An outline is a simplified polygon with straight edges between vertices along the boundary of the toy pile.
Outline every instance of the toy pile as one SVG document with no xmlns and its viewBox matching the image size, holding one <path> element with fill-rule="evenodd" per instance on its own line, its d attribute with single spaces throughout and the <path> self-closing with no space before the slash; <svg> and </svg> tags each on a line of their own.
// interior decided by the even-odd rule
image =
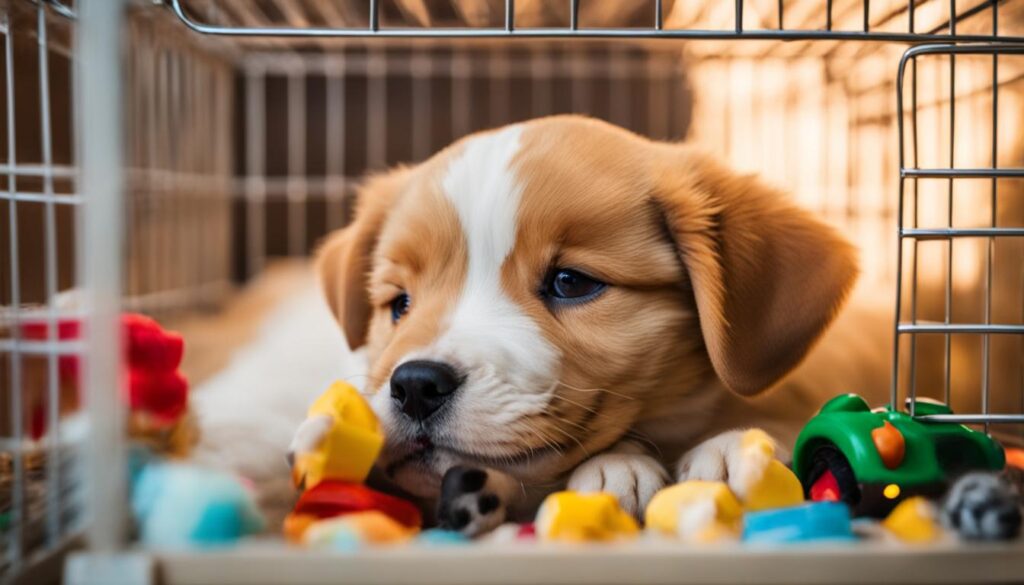
<svg viewBox="0 0 1024 585">
<path fill-rule="evenodd" d="M 1005 467 L 1024 474 L 1024 451 L 1006 451 L 987 435 L 960 425 L 923 422 L 895 409 L 870 409 L 860 396 L 844 395 L 829 401 L 804 429 L 796 443 L 792 469 L 777 459 L 773 440 L 761 430 L 748 430 L 740 438 L 741 459 L 749 465 L 733 471 L 732 482 L 686 481 L 665 487 L 650 500 L 640 523 L 621 508 L 614 494 L 561 491 L 547 496 L 531 525 L 506 525 L 483 537 L 487 539 L 573 543 L 657 539 L 701 546 L 734 543 L 754 545 L 818 542 L 853 542 L 869 538 L 917 544 L 959 537 L 971 540 L 1006 540 L 1018 537 L 1021 524 L 1020 498 L 998 474 Z M 336 381 L 309 407 L 307 422 L 317 428 L 317 440 L 294 452 L 292 481 L 301 494 L 283 526 L 284 537 L 295 545 L 341 551 L 404 543 L 441 546 L 468 542 L 470 537 L 455 530 L 423 530 L 420 509 L 410 502 L 364 485 L 384 443 L 379 423 L 368 403 L 352 385 Z M 264 522 L 244 480 L 231 475 L 138 454 L 133 472 L 133 504 L 142 543 L 163 547 L 226 545 L 264 529 Z M 147 389 L 134 396 L 135 389 L 172 388 L 180 377 L 171 373 L 180 359 L 180 343 L 166 341 L 168 335 L 143 328 L 131 347 L 150 347 L 149 353 L 130 349 L 130 363 L 160 364 L 133 377 L 128 403 L 144 414 L 140 422 L 158 428 L 180 415 L 182 399 L 155 399 Z M 918 401 L 917 413 L 950 413 L 945 405 Z M 160 396 L 177 397 L 176 390 Z"/>
<path fill-rule="evenodd" d="M 419 509 L 411 503 L 366 487 L 364 483 L 383 445 L 383 439 L 376 416 L 355 388 L 343 382 L 336 382 L 309 408 L 308 417 L 319 417 L 327 430 L 324 438 L 314 451 L 297 453 L 293 465 L 293 482 L 303 491 L 293 511 L 285 520 L 284 532 L 287 539 L 296 543 L 345 549 L 355 548 L 364 543 L 393 543 L 408 540 L 418 533 L 422 523 Z"/>
<path fill-rule="evenodd" d="M 20 453 L 24 484 L 22 507 L 18 516 L 24 546 L 29 549 L 44 538 L 48 490 L 53 489 L 50 475 L 54 468 L 52 457 L 55 452 L 62 493 L 69 499 L 79 490 L 82 482 L 73 452 L 82 442 L 86 428 L 81 412 L 82 403 L 80 358 L 76 353 L 62 353 L 55 357 L 55 379 L 50 378 L 50 364 L 47 357 L 26 357 L 23 362 L 24 438 L 17 448 Z M 164 330 L 155 320 L 137 314 L 125 314 L 121 316 L 126 385 L 123 397 L 130 437 L 148 446 L 148 450 L 165 454 L 181 453 L 185 450 L 183 424 L 188 408 L 188 382 L 179 370 L 184 351 L 183 338 L 176 333 Z M 82 322 L 74 318 L 60 318 L 52 322 L 45 318 L 20 319 L 15 333 L 22 341 L 70 344 L 83 340 Z M 13 515 L 11 486 L 15 454 L 3 451 L 0 455 L 0 532 L 6 533 Z M 74 523 L 75 509 L 70 507 L 62 512 L 62 522 Z M 53 412 L 59 423 L 59 429 L 52 428 Z M 50 450 L 51 440 L 56 440 L 57 451 Z"/>
<path fill-rule="evenodd" d="M 722 482 L 686 481 L 661 489 L 645 509 L 643 526 L 621 509 L 613 494 L 563 491 L 549 495 L 540 507 L 534 523 L 497 530 L 484 538 L 570 542 L 609 542 L 643 538 L 671 539 L 693 545 L 739 542 L 755 545 L 812 542 L 851 542 L 871 537 L 916 544 L 934 542 L 957 535 L 970 540 L 1008 540 L 1020 534 L 1020 502 L 1009 485 L 994 473 L 1004 468 L 1003 448 L 985 434 L 951 423 L 921 423 L 902 411 L 869 408 L 859 396 L 842 395 L 827 403 L 798 438 L 792 470 L 776 458 L 774 442 L 762 430 L 749 430 L 741 436 L 742 457 L 752 465 L 738 474 L 746 479 L 739 488 Z M 338 381 L 308 410 L 329 431 L 315 449 L 295 455 L 293 480 L 303 491 L 283 530 L 291 543 L 349 551 L 362 547 L 416 540 L 433 545 L 467 541 L 460 532 L 432 529 L 419 534 L 421 520 L 418 510 L 408 502 L 373 490 L 363 485 L 383 442 L 376 418 L 356 389 Z M 946 493 L 941 505 L 925 496 L 940 495 L 948 477 L 938 445 L 961 450 L 959 464 L 977 471 L 961 476 Z M 917 412 L 949 412 L 947 407 L 921 401 Z M 1009 465 L 1024 468 L 1024 452 L 1009 450 Z"/>
<path fill-rule="evenodd" d="M 121 315 L 126 383 L 122 398 L 126 408 L 128 434 L 133 443 L 129 464 L 131 476 L 131 503 L 140 540 L 150 547 L 184 547 L 229 544 L 263 529 L 264 523 L 245 480 L 233 475 L 172 460 L 186 453 L 191 441 L 187 428 L 189 385 L 179 368 L 184 354 L 184 341 L 180 334 L 163 329 L 155 320 L 140 314 Z M 61 418 L 60 440 L 62 445 L 82 440 L 74 434 L 82 429 L 77 412 L 81 406 L 80 360 L 74 353 L 57 357 L 57 381 L 59 402 L 56 406 Z M 44 449 L 35 457 L 30 445 L 23 451 L 26 476 L 25 534 L 41 534 L 46 481 Z M 52 331 L 49 320 L 21 320 L 18 334 L 27 341 L 73 342 L 82 340 L 82 323 L 76 319 L 58 319 Z M 30 442 L 45 438 L 50 431 L 48 392 L 27 395 L 27 432 Z M 27 380 L 26 388 L 48 388 L 45 369 L 26 368 L 26 378 L 36 375 L 41 378 Z M 80 484 L 70 469 L 61 469 L 62 482 L 72 487 Z M 0 472 L 5 475 L 10 462 L 0 457 Z M 9 503 L 0 502 L 5 517 Z"/>
</svg>

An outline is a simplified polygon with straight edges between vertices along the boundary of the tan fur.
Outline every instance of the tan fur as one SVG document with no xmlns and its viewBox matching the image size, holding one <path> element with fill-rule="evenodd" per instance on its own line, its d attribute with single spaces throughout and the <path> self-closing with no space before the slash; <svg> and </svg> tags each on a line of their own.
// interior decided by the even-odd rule
<svg viewBox="0 0 1024 585">
<path fill-rule="evenodd" d="M 645 169 L 644 151 L 621 142 L 635 137 L 603 124 L 578 118 L 551 118 L 527 131 L 516 164 L 523 186 L 517 243 L 505 266 L 505 288 L 542 328 L 546 337 L 563 350 L 560 381 L 545 428 L 546 437 L 565 448 L 558 471 L 568 471 L 581 460 L 607 448 L 627 434 L 662 392 L 671 393 L 675 402 L 687 393 L 687 388 L 708 378 L 710 371 L 702 355 L 695 311 L 683 285 L 686 278 L 656 209 L 645 196 L 654 179 Z M 539 280 L 554 266 L 576 269 L 605 281 L 612 286 L 595 302 L 550 311 L 536 295 Z"/>
<path fill-rule="evenodd" d="M 391 208 L 392 203 L 404 185 L 408 170 L 399 169 L 387 174 L 371 178 L 360 191 L 357 221 L 345 229 L 337 231 L 329 237 L 319 251 L 317 257 L 317 271 L 320 275 L 327 302 L 343 329 L 351 348 L 357 348 L 365 343 L 370 309 L 366 292 L 370 267 L 371 253 L 376 247 L 378 233 Z"/>
<path fill-rule="evenodd" d="M 707 350 L 718 375 L 728 388 L 741 395 L 753 395 L 773 385 L 803 359 L 804 355 L 833 318 L 857 276 L 854 249 L 829 228 L 752 177 L 734 175 L 707 156 L 687 148 L 676 148 L 663 159 L 665 181 L 657 189 L 655 199 L 664 207 L 667 222 L 691 278 Z"/>
<path fill-rule="evenodd" d="M 370 325 L 368 356 L 370 367 L 370 388 L 377 387 L 387 380 L 396 363 L 410 351 L 428 345 L 438 334 L 442 319 L 456 298 L 465 276 L 466 250 L 455 214 L 434 182 L 430 178 L 436 169 L 425 166 L 416 175 L 416 179 L 425 178 L 408 188 L 401 201 L 396 203 L 382 229 L 378 246 L 374 254 L 374 266 L 370 280 L 370 294 L 374 310 Z M 401 328 L 393 326 L 390 319 L 390 303 L 401 291 L 406 291 L 414 300 L 415 311 L 411 311 Z"/>
<path fill-rule="evenodd" d="M 560 456 L 518 474 L 523 481 L 541 483 L 563 476 L 584 460 L 629 436 L 648 443 L 666 462 L 717 425 L 712 417 L 729 390 L 748 396 L 770 387 L 797 365 L 832 319 L 857 274 L 852 248 L 822 224 L 754 179 L 736 175 L 689 146 L 654 143 L 604 123 L 576 117 L 557 117 L 528 122 L 513 166 L 522 188 L 516 245 L 502 267 L 503 291 L 539 326 L 545 338 L 562 352 L 557 384 L 546 412 L 514 423 L 522 453 L 551 446 Z M 354 224 L 328 241 L 318 261 L 328 299 L 353 346 L 368 342 L 372 388 L 384 382 L 401 356 L 430 343 L 437 335 L 465 277 L 466 248 L 456 215 L 440 190 L 440 178 L 458 144 L 416 168 L 374 180 L 365 187 Z M 554 267 L 574 268 L 607 282 L 610 288 L 590 303 L 551 307 L 537 295 L 544 276 Z M 389 301 L 403 289 L 415 299 L 410 314 L 397 326 L 390 324 Z"/>
</svg>

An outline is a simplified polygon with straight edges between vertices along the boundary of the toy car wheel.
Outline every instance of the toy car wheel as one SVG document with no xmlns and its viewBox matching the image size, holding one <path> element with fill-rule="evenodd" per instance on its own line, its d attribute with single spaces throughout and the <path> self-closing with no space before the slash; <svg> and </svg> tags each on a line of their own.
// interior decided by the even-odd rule
<svg viewBox="0 0 1024 585">
<path fill-rule="evenodd" d="M 861 492 L 857 479 L 849 462 L 839 449 L 831 444 L 825 444 L 815 449 L 812 454 L 810 465 L 804 484 L 805 494 L 808 499 L 814 501 L 839 501 L 845 503 L 852 509 L 856 509 L 861 499 Z"/>
</svg>

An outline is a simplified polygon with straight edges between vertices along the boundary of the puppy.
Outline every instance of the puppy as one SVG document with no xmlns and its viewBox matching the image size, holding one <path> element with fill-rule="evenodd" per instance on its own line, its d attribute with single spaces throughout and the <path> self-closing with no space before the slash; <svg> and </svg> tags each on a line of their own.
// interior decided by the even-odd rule
<svg viewBox="0 0 1024 585">
<path fill-rule="evenodd" d="M 768 408 L 748 399 L 771 387 L 798 364 L 835 316 L 857 275 L 854 250 L 832 230 L 754 178 L 733 173 L 691 146 L 653 142 L 600 121 L 561 115 L 468 136 L 421 164 L 372 178 L 363 186 L 354 222 L 325 241 L 317 260 L 326 298 L 352 348 L 366 347 L 371 401 L 388 438 L 379 465 L 386 477 L 414 495 L 441 501 L 440 524 L 473 533 L 484 532 L 503 520 L 530 517 L 543 496 L 560 488 L 612 491 L 627 511 L 639 515 L 652 495 L 672 479 L 726 480 L 740 492 L 758 464 L 742 458 L 737 427 L 757 425 L 792 436 L 810 406 L 838 390 L 822 387 L 816 396 L 786 399 Z M 305 422 L 291 448 L 301 450 L 316 444 L 323 432 L 316 420 Z"/>
</svg>

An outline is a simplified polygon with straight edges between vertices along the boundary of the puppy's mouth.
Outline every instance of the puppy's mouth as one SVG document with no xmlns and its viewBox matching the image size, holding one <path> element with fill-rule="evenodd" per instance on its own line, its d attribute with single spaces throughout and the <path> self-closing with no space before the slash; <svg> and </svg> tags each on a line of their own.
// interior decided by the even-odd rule
<svg viewBox="0 0 1024 585">
<path fill-rule="evenodd" d="M 431 439 L 424 435 L 417 437 L 408 444 L 412 447 L 408 452 L 389 463 L 385 468 L 385 473 L 389 476 L 394 477 L 397 471 L 406 466 L 412 464 L 422 464 L 427 462 L 433 454 L 435 447 Z"/>
<path fill-rule="evenodd" d="M 432 470 L 431 461 L 436 455 L 447 455 L 449 459 L 456 459 L 464 463 L 504 470 L 514 474 L 546 457 L 560 453 L 562 447 L 558 445 L 550 445 L 510 454 L 492 455 L 468 452 L 443 443 L 436 442 L 427 435 L 420 435 L 409 442 L 410 451 L 388 464 L 385 468 L 386 475 L 393 477 L 404 467 L 417 465 Z"/>
</svg>

